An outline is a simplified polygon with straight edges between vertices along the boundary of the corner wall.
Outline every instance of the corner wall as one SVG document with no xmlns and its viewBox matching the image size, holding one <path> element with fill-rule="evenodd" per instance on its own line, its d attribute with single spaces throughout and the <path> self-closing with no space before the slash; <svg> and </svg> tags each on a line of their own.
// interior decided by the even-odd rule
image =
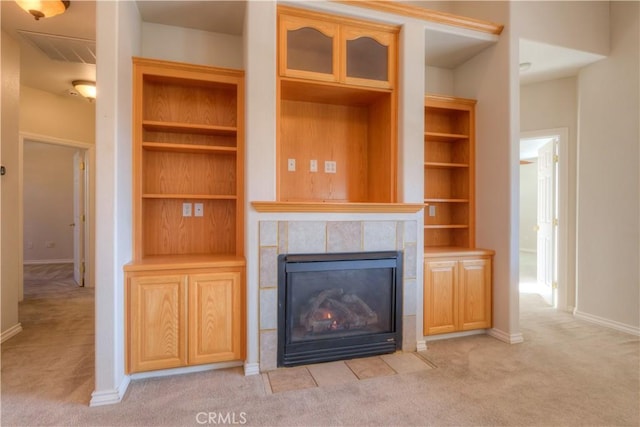
<svg viewBox="0 0 640 427">
<path fill-rule="evenodd" d="M 611 51 L 609 57 L 582 70 L 578 79 L 579 136 L 578 151 L 577 277 L 578 287 L 576 316 L 599 323 L 640 335 L 640 271 L 640 209 L 639 204 L 640 184 L 639 180 L 640 158 L 639 142 L 640 92 L 640 56 L 638 45 L 640 38 L 640 2 L 611 2 Z"/>
<path fill-rule="evenodd" d="M 495 250 L 493 269 L 493 328 L 489 334 L 503 341 L 513 343 L 522 342 L 519 324 L 518 258 L 519 244 L 519 153 L 517 147 L 519 128 L 518 105 L 518 62 L 517 41 L 511 27 L 512 15 L 510 2 L 458 2 L 455 12 L 462 15 L 502 23 L 506 26 L 497 42 L 454 70 L 454 95 L 477 100 L 476 113 L 476 247 Z"/>
<path fill-rule="evenodd" d="M 0 62 L 1 94 L 1 131 L 0 156 L 2 165 L 6 167 L 6 174 L 0 178 L 0 204 L 2 208 L 0 234 L 0 258 L 1 265 L 0 272 L 1 328 L 0 341 L 5 341 L 18 333 L 22 330 L 18 316 L 18 304 L 23 277 L 22 270 L 22 252 L 20 230 L 20 211 L 16 206 L 19 200 L 19 126 L 20 68 L 20 51 L 18 42 L 6 33 L 2 31 L 0 48 L 1 58 Z"/>
<path fill-rule="evenodd" d="M 90 405 L 96 406 L 120 402 L 123 397 L 130 379 L 124 374 L 124 329 L 124 274 L 121 266 L 130 261 L 132 254 L 132 178 L 131 174 L 132 154 L 132 56 L 140 55 L 140 32 L 141 22 L 135 2 L 102 2 L 97 2 L 96 16 L 97 20 L 96 36 L 97 42 L 97 82 L 100 95 L 96 102 L 96 192 L 98 196 L 96 202 L 96 279 L 95 308 L 96 312 L 95 373 L 95 390 L 92 394 Z"/>
</svg>

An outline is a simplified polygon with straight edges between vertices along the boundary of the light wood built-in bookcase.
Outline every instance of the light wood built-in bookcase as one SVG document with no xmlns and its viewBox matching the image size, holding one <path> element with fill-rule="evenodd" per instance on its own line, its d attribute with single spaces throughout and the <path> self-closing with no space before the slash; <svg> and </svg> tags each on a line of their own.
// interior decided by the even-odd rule
<svg viewBox="0 0 640 427">
<path fill-rule="evenodd" d="M 432 335 L 488 328 L 492 326 L 492 265 L 493 251 L 475 248 L 475 100 L 428 94 L 425 98 L 424 117 L 425 126 L 424 143 L 424 201 L 425 205 L 424 224 L 424 271 L 423 330 L 425 335 Z"/>
<path fill-rule="evenodd" d="M 243 163 L 243 71 L 238 71 L 140 59 L 134 59 L 134 218 L 135 224 L 134 253 L 137 260 L 160 255 L 243 255 Z"/>
<path fill-rule="evenodd" d="M 244 359 L 245 337 L 244 182 L 244 71 L 138 58 L 133 58 L 133 210 L 134 228 L 133 245 L 134 259 L 124 267 L 126 279 L 126 369 L 128 373 Z"/>
<path fill-rule="evenodd" d="M 425 124 L 424 149 L 424 186 L 425 220 L 424 238 L 425 246 L 432 247 L 449 247 L 474 248 L 475 242 L 475 100 L 447 97 L 428 94 L 425 98 L 424 117 Z"/>
<path fill-rule="evenodd" d="M 277 199 L 282 202 L 393 203 L 397 197 L 397 97 L 396 90 L 398 27 L 282 6 L 278 6 L 278 65 Z"/>
</svg>

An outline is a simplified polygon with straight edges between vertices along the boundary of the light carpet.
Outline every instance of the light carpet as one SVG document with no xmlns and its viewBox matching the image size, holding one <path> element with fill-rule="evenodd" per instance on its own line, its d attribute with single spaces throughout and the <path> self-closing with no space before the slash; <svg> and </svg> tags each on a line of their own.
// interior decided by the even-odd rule
<svg viewBox="0 0 640 427">
<path fill-rule="evenodd" d="M 525 340 L 523 344 L 509 345 L 485 335 L 431 342 L 423 355 L 437 368 L 271 394 L 262 375 L 245 377 L 239 368 L 133 381 L 122 403 L 93 409 L 87 406 L 93 386 L 93 295 L 90 289 L 75 287 L 72 282 L 57 279 L 50 282 L 26 280 L 27 297 L 19 309 L 24 331 L 2 345 L 2 425 L 163 426 L 216 425 L 229 424 L 303 426 L 375 425 L 384 426 L 461 425 L 530 426 L 640 426 L 640 340 L 636 337 L 574 319 L 571 315 L 552 310 L 538 294 L 521 295 L 521 327 Z"/>
</svg>

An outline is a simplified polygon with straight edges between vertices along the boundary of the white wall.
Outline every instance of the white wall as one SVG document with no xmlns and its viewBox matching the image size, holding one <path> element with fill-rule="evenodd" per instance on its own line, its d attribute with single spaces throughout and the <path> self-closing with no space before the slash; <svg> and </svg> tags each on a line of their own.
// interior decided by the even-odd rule
<svg viewBox="0 0 640 427">
<path fill-rule="evenodd" d="M 18 42 L 3 31 L 1 35 L 0 55 L 1 91 L 0 97 L 1 123 L 0 162 L 6 168 L 6 174 L 0 178 L 0 193 L 2 210 L 0 231 L 1 235 L 0 252 L 1 267 L 0 271 L 1 307 L 1 340 L 5 340 L 20 332 L 21 328 L 18 317 L 18 303 L 23 275 L 22 270 L 22 251 L 20 235 L 20 221 L 18 205 L 19 201 L 19 126 L 20 68 L 20 52 Z"/>
<path fill-rule="evenodd" d="M 517 29 L 520 37 L 545 43 L 598 54 L 606 55 L 609 51 L 609 1 L 517 1 L 514 6 Z"/>
<path fill-rule="evenodd" d="M 640 2 L 612 2 L 611 7 L 611 51 L 609 57 L 582 70 L 578 77 L 579 122 L 578 173 L 577 276 L 578 290 L 576 315 L 640 333 L 640 276 L 638 268 L 640 259 L 639 236 L 640 231 L 639 186 L 639 171 L 640 63 L 638 44 L 640 37 L 639 20 Z"/>
<path fill-rule="evenodd" d="M 25 141 L 23 149 L 23 208 L 24 262 L 73 262 L 73 228 L 68 225 L 74 222 L 74 181 L 73 160 L 76 149 L 57 145 Z M 48 247 L 47 242 L 51 242 L 54 246 Z"/>
<path fill-rule="evenodd" d="M 429 66 L 427 66 L 425 73 L 425 83 L 426 93 L 433 94 L 448 95 L 452 95 L 454 91 L 454 75 L 453 70 Z"/>
<path fill-rule="evenodd" d="M 97 2 L 97 26 L 96 30 L 97 50 L 97 88 L 100 95 L 96 102 L 96 206 L 96 297 L 95 389 L 90 404 L 94 406 L 119 402 L 123 396 L 129 380 L 124 373 L 124 282 L 123 265 L 131 260 L 132 252 L 132 178 L 131 174 L 132 154 L 132 56 L 139 56 L 141 51 L 141 23 L 135 2 Z"/>
<path fill-rule="evenodd" d="M 492 335 L 507 342 L 520 342 L 522 337 L 519 331 L 519 303 L 518 296 L 519 204 L 518 191 L 519 174 L 517 74 L 518 70 L 517 41 L 511 32 L 511 2 L 458 2 L 454 11 L 459 14 L 504 24 L 505 28 L 496 44 L 486 49 L 453 71 L 455 95 L 477 100 L 476 113 L 476 243 L 478 247 L 496 250 L 494 259 L 493 314 L 493 326 Z"/>
<path fill-rule="evenodd" d="M 251 207 L 250 202 L 257 200 L 275 200 L 276 194 L 275 146 L 276 142 L 276 4 L 273 0 L 261 2 L 247 2 L 244 27 L 245 95 L 245 143 L 246 161 L 245 165 L 246 199 L 246 224 L 245 243 L 247 286 L 247 352 L 245 373 L 258 373 L 259 351 L 259 322 L 258 283 L 259 267 L 258 240 L 260 215 Z"/>
<path fill-rule="evenodd" d="M 537 234 L 534 227 L 537 225 L 537 163 L 536 159 L 531 159 L 532 163 L 520 165 L 520 241 L 519 246 L 521 251 L 537 252 Z"/>
<path fill-rule="evenodd" d="M 66 96 L 57 95 L 27 86 L 21 86 L 20 99 L 20 132 L 23 132 L 91 144 L 95 144 L 95 103 L 91 103 L 84 99 L 77 99 Z"/>
<path fill-rule="evenodd" d="M 243 68 L 243 41 L 242 37 L 152 23 L 142 23 L 142 56 L 146 58 L 152 58 L 196 64 L 241 69 Z"/>
</svg>

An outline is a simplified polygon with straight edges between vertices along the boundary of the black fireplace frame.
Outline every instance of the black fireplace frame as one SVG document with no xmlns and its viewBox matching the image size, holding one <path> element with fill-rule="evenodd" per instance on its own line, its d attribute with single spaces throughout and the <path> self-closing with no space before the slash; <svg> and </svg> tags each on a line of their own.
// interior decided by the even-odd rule
<svg viewBox="0 0 640 427">
<path fill-rule="evenodd" d="M 403 268 L 403 251 L 381 251 L 379 252 L 330 253 L 306 254 L 282 254 L 278 256 L 278 340 L 277 367 L 284 367 L 392 353 L 400 349 L 402 344 Z M 351 269 L 369 264 L 372 268 L 393 268 L 391 299 L 391 331 L 379 333 L 292 343 L 289 338 L 291 331 L 287 329 L 286 320 L 287 316 L 285 304 L 287 296 L 287 275 L 295 272 L 324 271 L 330 270 Z"/>
</svg>

